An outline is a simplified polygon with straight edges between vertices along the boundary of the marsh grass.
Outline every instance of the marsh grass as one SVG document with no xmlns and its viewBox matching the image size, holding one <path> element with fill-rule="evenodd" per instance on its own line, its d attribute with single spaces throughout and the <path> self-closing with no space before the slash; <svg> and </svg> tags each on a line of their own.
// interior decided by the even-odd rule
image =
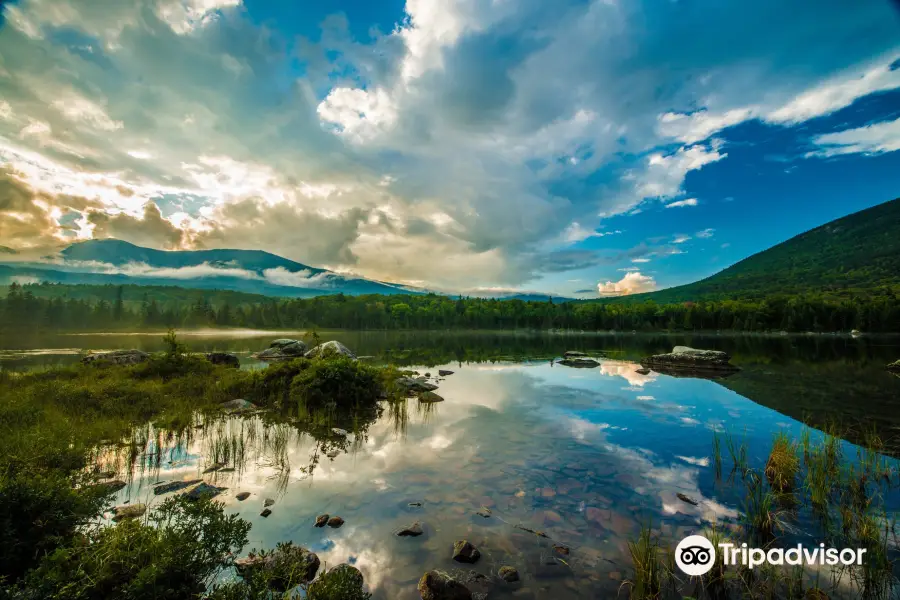
<svg viewBox="0 0 900 600">
<path fill-rule="evenodd" d="M 634 600 L 658 600 L 661 596 L 661 576 L 663 571 L 661 559 L 661 550 L 658 537 L 653 534 L 651 529 L 649 525 L 643 526 L 637 540 L 628 542 L 629 552 L 633 566 L 633 577 L 623 582 L 622 586 L 630 588 L 630 598 Z"/>
<path fill-rule="evenodd" d="M 788 495 L 793 493 L 795 486 L 795 481 L 800 468 L 800 463 L 797 453 L 797 444 L 790 439 L 786 433 L 780 431 L 775 437 L 771 451 L 767 460 L 764 473 L 769 484 L 774 492 L 781 495 Z"/>
</svg>

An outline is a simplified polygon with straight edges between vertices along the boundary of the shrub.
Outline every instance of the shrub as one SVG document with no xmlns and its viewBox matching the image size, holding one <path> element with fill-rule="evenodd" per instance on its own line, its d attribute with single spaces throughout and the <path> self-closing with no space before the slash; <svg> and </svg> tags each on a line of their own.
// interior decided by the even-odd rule
<svg viewBox="0 0 900 600">
<path fill-rule="evenodd" d="M 130 600 L 163 600 L 193 597 L 203 592 L 211 575 L 228 564 L 230 553 L 239 551 L 246 542 L 250 525 L 236 516 L 225 516 L 222 505 L 208 500 L 193 501 L 180 497 L 165 501 L 151 517 L 151 525 L 130 519 L 113 526 L 95 526 L 81 540 L 48 556 L 37 569 L 29 573 L 19 591 L 20 596 L 27 599 L 52 598 L 59 600 L 98 600 L 110 598 L 126 598 Z"/>
<path fill-rule="evenodd" d="M 348 407 L 375 403 L 381 395 L 383 388 L 379 369 L 345 357 L 333 357 L 325 360 L 310 361 L 305 369 L 295 376 L 291 385 L 291 396 L 311 407 L 331 405 L 339 407 Z"/>
</svg>

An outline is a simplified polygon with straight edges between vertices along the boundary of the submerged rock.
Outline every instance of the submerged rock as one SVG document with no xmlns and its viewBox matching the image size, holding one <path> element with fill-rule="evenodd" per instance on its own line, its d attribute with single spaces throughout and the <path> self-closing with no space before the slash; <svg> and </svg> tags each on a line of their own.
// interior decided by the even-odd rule
<svg viewBox="0 0 900 600">
<path fill-rule="evenodd" d="M 148 353 L 135 349 L 129 350 L 119 350 L 108 352 L 89 354 L 82 358 L 82 363 L 87 364 L 135 365 L 147 361 L 151 357 Z"/>
<path fill-rule="evenodd" d="M 509 566 L 504 566 L 499 569 L 498 574 L 500 578 L 509 583 L 517 582 L 520 578 L 518 571 L 515 567 Z"/>
<path fill-rule="evenodd" d="M 727 353 L 720 351 L 696 349 L 684 346 L 676 346 L 671 353 L 651 356 L 641 360 L 641 365 L 667 375 L 680 375 L 694 376 L 708 374 L 721 376 L 739 371 L 740 369 L 729 362 L 731 357 Z"/>
<path fill-rule="evenodd" d="M 191 488 L 185 491 L 183 495 L 187 498 L 193 500 L 208 499 L 217 496 L 228 489 L 224 487 L 216 487 L 204 482 L 200 482 Z"/>
<path fill-rule="evenodd" d="M 428 382 L 423 378 L 401 377 L 395 380 L 396 385 L 403 389 L 408 393 L 432 391 L 438 389 L 438 386 Z"/>
<path fill-rule="evenodd" d="M 310 359 L 333 356 L 342 356 L 356 360 L 356 355 L 344 345 L 336 341 L 330 341 L 318 345 L 305 353 L 305 357 Z"/>
<path fill-rule="evenodd" d="M 122 520 L 141 517 L 147 512 L 147 506 L 142 503 L 137 503 L 135 504 L 118 506 L 113 509 L 113 515 L 112 520 L 117 522 Z"/>
<path fill-rule="evenodd" d="M 270 498 L 266 498 L 264 501 L 264 507 L 269 507 L 275 504 L 275 500 Z"/>
<path fill-rule="evenodd" d="M 470 590 L 462 584 L 454 579 L 448 574 L 437 570 L 433 570 L 425 573 L 420 580 L 417 587 L 422 600 L 472 600 L 472 594 Z"/>
<path fill-rule="evenodd" d="M 676 494 L 676 497 L 686 503 L 690 504 L 697 507 L 700 503 L 696 500 L 680 492 Z"/>
<path fill-rule="evenodd" d="M 205 354 L 205 358 L 210 362 L 214 364 L 227 366 L 235 368 L 239 368 L 240 364 L 239 358 L 233 354 L 221 352 L 210 352 Z"/>
<path fill-rule="evenodd" d="M 439 370 L 438 372 L 439 376 L 444 377 L 454 374 L 454 371 L 448 370 Z"/>
<path fill-rule="evenodd" d="M 477 562 L 480 557 L 480 552 L 476 547 L 466 540 L 462 540 L 455 542 L 452 557 L 454 561 L 471 564 Z"/>
<path fill-rule="evenodd" d="M 311 551 L 288 542 L 279 545 L 274 551 L 257 555 L 251 553 L 248 557 L 235 560 L 234 567 L 242 577 L 247 577 L 256 572 L 264 573 L 271 587 L 278 591 L 285 591 L 291 587 L 300 583 L 308 583 L 314 579 L 320 565 L 319 557 Z"/>
<path fill-rule="evenodd" d="M 409 526 L 402 529 L 395 534 L 399 537 L 417 537 L 423 535 L 424 531 L 422 526 L 420 522 L 416 521 Z"/>
<path fill-rule="evenodd" d="M 345 523 L 344 519 L 339 516 L 334 516 L 329 518 L 327 522 L 327 526 L 334 528 L 339 528 Z"/>
<path fill-rule="evenodd" d="M 420 402 L 429 403 L 443 402 L 445 398 L 431 391 L 426 391 L 418 393 L 418 399 Z"/>
<path fill-rule="evenodd" d="M 635 370 L 635 373 L 642 375 L 649 375 L 651 372 L 651 370 L 647 368 L 643 367 L 640 368 Z"/>
<path fill-rule="evenodd" d="M 260 516 L 264 518 L 268 518 L 272 513 L 272 509 L 266 508 L 260 513 Z"/>
<path fill-rule="evenodd" d="M 153 491 L 155 495 L 159 495 L 171 492 L 182 490 L 202 482 L 199 478 L 193 480 L 175 481 L 156 486 Z"/>
<path fill-rule="evenodd" d="M 127 486 L 127 482 L 120 480 L 111 480 L 91 484 L 89 487 L 96 489 L 102 490 L 103 493 L 110 494 L 117 492 Z"/>
<path fill-rule="evenodd" d="M 238 413 L 257 409 L 257 406 L 248 400 L 240 399 L 235 399 L 220 404 L 220 408 L 224 411 L 230 413 Z"/>
<path fill-rule="evenodd" d="M 584 357 L 568 357 L 570 358 L 565 358 L 557 363 L 566 366 L 576 368 L 593 368 L 599 366 L 599 362 L 593 359 Z"/>
<path fill-rule="evenodd" d="M 243 501 L 250 497 L 250 492 L 241 492 L 237 494 L 235 496 L 237 500 L 242 501 Z"/>
</svg>

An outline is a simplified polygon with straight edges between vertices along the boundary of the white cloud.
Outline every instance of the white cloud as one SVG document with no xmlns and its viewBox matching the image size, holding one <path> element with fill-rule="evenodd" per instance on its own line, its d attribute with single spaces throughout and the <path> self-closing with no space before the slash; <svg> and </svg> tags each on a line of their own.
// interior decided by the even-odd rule
<svg viewBox="0 0 900 600">
<path fill-rule="evenodd" d="M 86 98 L 79 95 L 70 93 L 53 102 L 52 106 L 70 121 L 77 125 L 86 125 L 102 131 L 114 131 L 121 128 L 125 125 L 120 121 L 116 121 L 110 118 L 103 107 Z"/>
<path fill-rule="evenodd" d="M 598 293 L 602 296 L 619 296 L 652 291 L 657 287 L 655 280 L 650 276 L 643 275 L 639 272 L 628 272 L 622 279 L 617 282 L 608 281 L 605 283 L 598 283 Z"/>
<path fill-rule="evenodd" d="M 664 206 L 667 208 L 672 208 L 692 206 L 697 206 L 699 201 L 695 198 L 689 198 L 687 199 L 681 200 L 669 203 Z"/>
<path fill-rule="evenodd" d="M 663 136 L 673 138 L 689 144 L 705 140 L 723 129 L 740 123 L 753 117 L 754 111 L 748 108 L 737 108 L 720 114 L 716 114 L 703 110 L 688 114 L 680 114 L 668 112 L 663 114 L 659 117 L 658 131 Z"/>
<path fill-rule="evenodd" d="M 174 32 L 181 35 L 188 34 L 198 28 L 208 24 L 215 19 L 219 11 L 240 6 L 242 0 L 160 0 L 156 8 L 158 16 L 171 27 Z"/>
<path fill-rule="evenodd" d="M 635 258 L 630 261 L 633 263 L 649 263 L 651 259 L 647 258 Z"/>
<path fill-rule="evenodd" d="M 317 113 L 323 121 L 336 127 L 337 131 L 355 141 L 360 142 L 371 139 L 391 126 L 397 120 L 397 111 L 387 93 L 382 88 L 372 91 L 339 87 L 331 90 L 326 98 L 317 106 Z"/>
<path fill-rule="evenodd" d="M 675 244 L 679 244 L 683 243 L 692 239 L 691 236 L 690 236 L 683 234 L 678 234 L 673 238 L 672 243 Z"/>
<path fill-rule="evenodd" d="M 878 154 L 900 150 L 900 119 L 892 121 L 886 121 L 865 126 L 817 136 L 812 141 L 820 148 L 810 154 L 822 156 L 832 156 L 844 154 Z"/>
<path fill-rule="evenodd" d="M 709 228 L 703 230 L 694 234 L 698 238 L 704 238 L 704 239 L 713 237 L 715 230 L 716 229 Z"/>
<path fill-rule="evenodd" d="M 0 99 L 0 119 L 7 120 L 12 119 L 13 115 L 12 109 L 9 103 Z"/>
</svg>

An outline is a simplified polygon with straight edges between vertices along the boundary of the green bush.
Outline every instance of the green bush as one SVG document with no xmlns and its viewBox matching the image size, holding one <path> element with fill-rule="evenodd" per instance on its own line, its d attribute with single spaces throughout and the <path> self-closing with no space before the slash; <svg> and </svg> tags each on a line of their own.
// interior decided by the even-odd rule
<svg viewBox="0 0 900 600">
<path fill-rule="evenodd" d="M 193 501 L 180 497 L 167 500 L 150 516 L 150 525 L 134 520 L 124 521 L 114 526 L 95 526 L 71 546 L 59 549 L 45 559 L 37 569 L 29 573 L 18 592 L 19 597 L 29 600 L 52 598 L 59 600 L 105 600 L 111 598 L 134 600 L 171 600 L 195 597 L 205 591 L 207 581 L 215 572 L 229 564 L 231 553 L 240 551 L 246 542 L 250 525 L 235 515 L 225 516 L 222 505 L 208 500 Z"/>
<path fill-rule="evenodd" d="M 329 359 L 310 361 L 306 368 L 294 377 L 291 386 L 291 396 L 304 403 L 308 407 L 328 406 L 349 407 L 376 403 L 383 390 L 383 385 L 379 369 L 345 357 L 334 357 Z"/>
</svg>

